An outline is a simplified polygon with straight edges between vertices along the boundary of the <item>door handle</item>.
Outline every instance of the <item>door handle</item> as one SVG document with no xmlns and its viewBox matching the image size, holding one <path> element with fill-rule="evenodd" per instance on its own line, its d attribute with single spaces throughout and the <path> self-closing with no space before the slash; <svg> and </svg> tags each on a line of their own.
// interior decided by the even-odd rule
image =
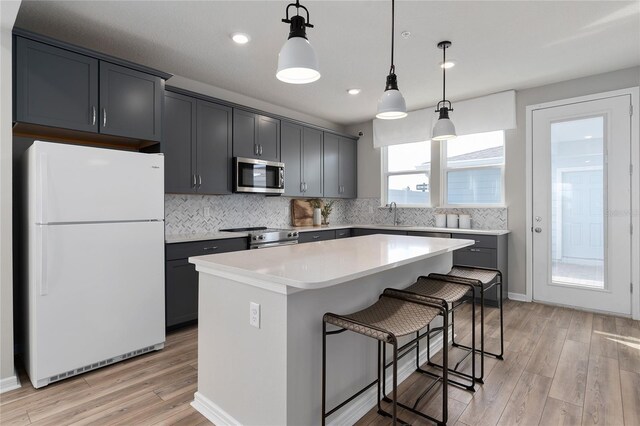
<svg viewBox="0 0 640 426">
<path fill-rule="evenodd" d="M 536 227 L 535 230 L 536 233 L 540 233 L 542 232 L 542 228 L 538 227 Z"/>
<path fill-rule="evenodd" d="M 202 184 L 202 180 L 201 175 L 198 175 L 198 186 L 199 188 Z"/>
<path fill-rule="evenodd" d="M 195 188 L 197 184 L 196 178 L 197 180 L 196 174 L 194 174 L 193 177 L 193 182 L 192 187 Z"/>
<path fill-rule="evenodd" d="M 304 184 L 302 181 L 300 184 L 300 192 L 304 192 Z"/>
<path fill-rule="evenodd" d="M 107 115 L 106 108 L 103 108 L 103 127 L 106 127 L 107 123 Z"/>
<path fill-rule="evenodd" d="M 216 250 L 218 249 L 218 246 L 214 246 L 210 247 L 206 247 L 202 249 L 205 251 L 209 251 Z"/>
<path fill-rule="evenodd" d="M 262 156 L 263 152 L 263 148 L 261 144 L 257 146 L 259 146 L 259 155 Z"/>
<path fill-rule="evenodd" d="M 48 268 L 47 249 L 48 251 L 47 234 L 47 225 L 42 225 L 39 227 L 41 232 L 40 251 L 40 256 L 41 260 L 40 269 L 40 290 L 39 294 L 43 296 L 48 294 L 48 280 L 47 278 Z"/>
<path fill-rule="evenodd" d="M 315 239 L 319 239 L 321 237 L 319 236 L 314 236 L 311 238 Z"/>
<path fill-rule="evenodd" d="M 95 106 L 92 106 L 92 126 L 96 124 L 97 115 L 96 108 Z"/>
</svg>

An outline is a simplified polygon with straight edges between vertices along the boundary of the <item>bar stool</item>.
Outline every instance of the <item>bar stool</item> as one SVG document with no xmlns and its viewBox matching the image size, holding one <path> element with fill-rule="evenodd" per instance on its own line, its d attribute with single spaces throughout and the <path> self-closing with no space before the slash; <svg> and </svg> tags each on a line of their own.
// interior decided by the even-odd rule
<svg viewBox="0 0 640 426">
<path fill-rule="evenodd" d="M 339 315 L 332 313 L 326 313 L 323 318 L 322 393 L 322 425 L 324 426 L 327 417 L 331 415 L 375 384 L 377 384 L 377 402 L 378 414 L 392 418 L 394 426 L 398 421 L 405 423 L 397 418 L 397 407 L 399 406 L 413 413 L 438 424 L 446 424 L 448 417 L 447 365 L 448 361 L 447 351 L 443 349 L 443 363 L 445 367 L 442 381 L 443 385 L 442 394 L 442 416 L 441 420 L 416 410 L 417 403 L 412 407 L 397 401 L 397 363 L 399 358 L 410 352 L 413 341 L 398 348 L 398 338 L 403 336 L 410 335 L 428 326 L 435 317 L 442 316 L 444 325 L 444 335 L 447 340 L 448 320 L 447 311 L 440 304 L 425 300 L 419 300 L 403 294 L 383 294 L 376 303 L 362 310 L 346 315 Z M 327 412 L 326 405 L 326 336 L 341 333 L 348 330 L 376 339 L 378 343 L 377 379 L 370 384 Z M 393 346 L 393 378 L 392 399 L 386 398 L 386 389 L 381 389 L 382 381 L 386 371 L 386 358 L 382 353 L 382 348 L 386 356 L 386 343 Z M 381 404 L 382 399 L 392 403 L 392 413 L 383 410 Z M 336 330 L 327 331 L 327 323 L 340 328 Z M 399 356 L 399 351 L 404 351 L 409 346 L 409 350 Z M 434 384 L 438 382 L 441 378 L 437 378 Z"/>
<path fill-rule="evenodd" d="M 401 292 L 407 294 L 411 297 L 419 297 L 439 302 L 454 319 L 454 312 L 461 306 L 469 301 L 464 297 L 470 290 L 473 294 L 475 288 L 474 283 L 439 274 L 431 274 L 427 276 L 420 276 L 416 282 L 403 290 L 387 289 L 384 294 L 392 295 Z M 470 348 L 467 354 L 457 362 L 454 368 L 449 368 L 448 372 L 469 381 L 468 384 L 450 378 L 449 382 L 454 385 L 473 392 L 475 391 L 476 373 L 476 367 L 475 356 L 471 359 L 472 369 L 471 374 L 464 373 L 457 370 L 462 362 L 473 352 Z M 430 350 L 430 343 L 431 335 L 435 332 L 443 332 L 442 327 L 431 329 L 429 326 L 426 334 L 427 340 L 427 364 L 444 370 L 443 366 L 431 361 Z M 420 337 L 416 333 L 416 371 L 434 377 L 439 377 L 432 372 L 422 369 L 419 362 L 420 344 Z M 472 306 L 471 323 L 472 349 L 475 349 L 475 298 L 471 297 Z M 443 346 L 448 345 L 448 340 L 443 340 Z M 452 335 L 455 332 L 452 319 Z"/>
<path fill-rule="evenodd" d="M 480 325 L 481 331 L 480 340 L 480 349 L 475 351 L 481 354 L 480 377 L 480 382 L 482 382 L 484 377 L 484 356 L 491 356 L 499 360 L 504 360 L 504 331 L 503 300 L 503 284 L 501 271 L 492 268 L 474 267 L 462 265 L 454 265 L 447 276 L 454 276 L 462 279 L 471 280 L 468 282 L 475 282 L 477 288 L 480 294 Z M 499 291 L 498 304 L 500 312 L 500 353 L 495 353 L 484 350 L 484 308 L 485 304 L 484 297 L 485 292 L 495 286 L 499 286 Z M 452 342 L 453 346 L 470 350 L 472 349 L 467 346 L 455 342 L 455 333 L 453 333 Z M 455 321 L 452 317 L 452 325 Z"/>
</svg>

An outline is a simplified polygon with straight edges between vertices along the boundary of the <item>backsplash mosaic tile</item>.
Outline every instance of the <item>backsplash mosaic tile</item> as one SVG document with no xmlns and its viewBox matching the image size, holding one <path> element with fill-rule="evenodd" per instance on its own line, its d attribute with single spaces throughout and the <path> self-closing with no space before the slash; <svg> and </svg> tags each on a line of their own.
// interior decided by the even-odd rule
<svg viewBox="0 0 640 426">
<path fill-rule="evenodd" d="M 253 226 L 262 226 L 286 228 L 291 227 L 290 203 L 291 197 L 269 197 L 251 194 L 239 194 L 215 196 L 201 195 L 187 195 L 165 194 L 165 231 L 168 236 L 197 234 L 215 231 L 226 228 Z M 436 208 L 399 208 L 397 217 L 403 225 L 425 226 L 430 227 L 435 226 L 435 213 L 445 213 L 470 214 L 473 229 L 492 229 L 496 230 L 507 229 L 507 208 L 440 209 Z M 388 209 L 380 208 L 380 200 L 375 198 L 370 199 L 336 200 L 330 219 L 331 224 L 391 224 L 394 216 Z"/>
</svg>

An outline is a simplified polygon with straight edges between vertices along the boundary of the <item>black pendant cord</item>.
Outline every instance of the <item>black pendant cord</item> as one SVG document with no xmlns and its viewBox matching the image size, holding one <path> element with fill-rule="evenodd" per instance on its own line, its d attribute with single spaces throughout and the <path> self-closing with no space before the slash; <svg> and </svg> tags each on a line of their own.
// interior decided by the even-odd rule
<svg viewBox="0 0 640 426">
<path fill-rule="evenodd" d="M 392 0 L 392 15 L 391 36 L 391 59 L 390 74 L 395 74 L 394 55 L 394 45 L 395 23 L 395 0 Z"/>
<path fill-rule="evenodd" d="M 445 89 L 446 87 L 446 65 L 445 67 L 446 61 L 446 46 L 444 46 L 443 49 L 443 61 L 442 65 L 443 73 L 443 105 L 446 101 Z"/>
</svg>

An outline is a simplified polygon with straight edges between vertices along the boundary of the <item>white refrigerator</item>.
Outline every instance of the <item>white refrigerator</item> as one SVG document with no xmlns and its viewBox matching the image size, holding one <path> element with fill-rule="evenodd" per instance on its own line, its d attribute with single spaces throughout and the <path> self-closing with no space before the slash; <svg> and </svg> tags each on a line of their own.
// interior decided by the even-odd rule
<svg viewBox="0 0 640 426">
<path fill-rule="evenodd" d="M 27 283 L 26 300 L 26 369 L 33 386 L 38 388 L 53 382 L 147 352 L 163 348 L 165 339 L 164 284 L 164 159 L 161 154 L 147 154 L 35 141 L 25 155 L 26 233 L 25 274 Z"/>
</svg>

